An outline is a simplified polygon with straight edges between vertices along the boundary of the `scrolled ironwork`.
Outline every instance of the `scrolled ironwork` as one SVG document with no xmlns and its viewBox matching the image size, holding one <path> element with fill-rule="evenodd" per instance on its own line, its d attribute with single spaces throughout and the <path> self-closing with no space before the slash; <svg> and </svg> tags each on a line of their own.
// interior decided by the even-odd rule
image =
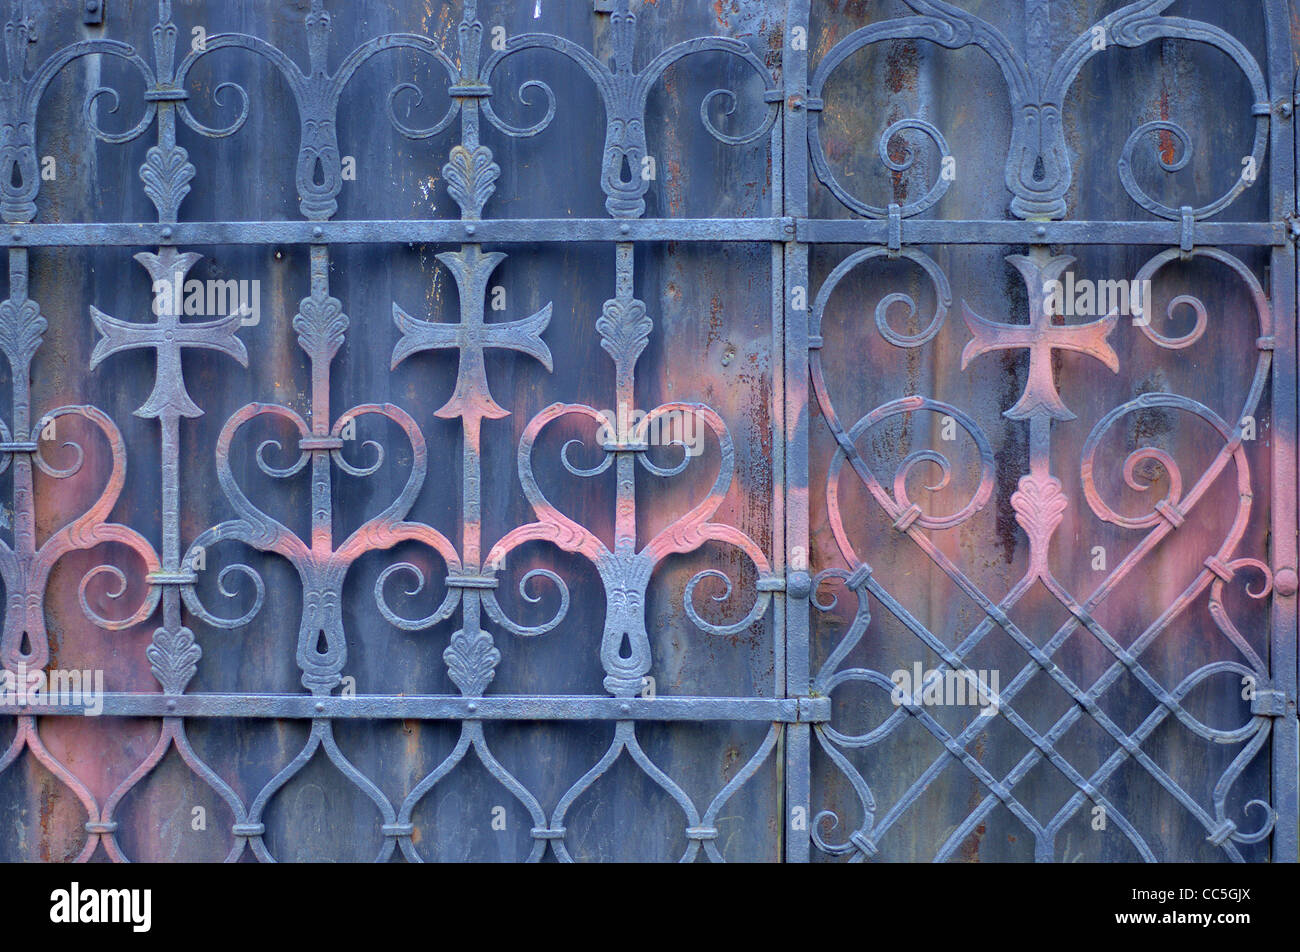
<svg viewBox="0 0 1300 952">
<path fill-rule="evenodd" d="M 1254 780 L 1264 759 L 1293 750 L 1294 652 L 1263 651 L 1241 602 L 1269 605 L 1276 627 L 1293 626 L 1294 506 L 1272 517 L 1279 562 L 1255 551 L 1261 474 L 1245 446 L 1272 392 L 1277 453 L 1294 452 L 1294 313 L 1274 313 L 1295 273 L 1286 221 L 1213 222 L 1254 184 L 1247 172 L 1200 206 L 1159 201 L 1139 157 L 1158 135 L 1162 173 L 1198 168 L 1204 154 L 1178 115 L 1137 124 L 1116 156 L 1119 186 L 1154 222 L 1066 222 L 1075 177 L 1064 103 L 1085 66 L 1110 48 L 1189 41 L 1222 53 L 1250 86 L 1251 167 L 1273 174 L 1274 213 L 1295 195 L 1275 52 L 1283 3 L 1263 0 L 1271 46 L 1267 73 L 1246 45 L 1219 26 L 1166 14 L 1173 0 L 1128 1 L 1076 36 L 1054 39 L 1045 0 L 1025 0 L 1026 49 L 954 1 L 903 0 L 909 13 L 849 31 L 810 65 L 808 0 L 790 3 L 779 54 L 747 36 L 701 35 L 641 55 L 633 0 L 612 0 L 600 55 L 570 37 L 534 31 L 505 38 L 488 52 L 477 0 L 464 0 L 450 45 L 421 32 L 378 35 L 332 57 L 328 0 L 304 5 L 305 63 L 258 35 L 217 31 L 179 57 L 171 0 L 160 0 L 143 49 L 107 38 L 74 42 L 26 69 L 34 38 L 25 0 L 11 0 L 0 94 L 0 200 L 11 279 L 0 322 L 12 404 L 0 427 L 0 469 L 12 486 L 12 522 L 0 548 L 5 604 L 0 663 L 6 672 L 51 666 L 46 610 L 55 565 L 77 552 L 91 565 L 74 584 L 83 617 L 104 630 L 153 629 L 134 661 L 158 690 L 110 694 L 107 715 L 149 717 L 157 730 L 105 799 L 41 738 L 49 713 L 5 707 L 16 725 L 0 773 L 28 752 L 85 815 L 78 859 L 128 860 L 119 825 L 171 752 L 231 813 L 225 860 L 279 858 L 266 817 L 317 758 L 372 808 L 378 860 L 430 858 L 418 813 L 475 759 L 530 823 L 523 860 L 579 858 L 578 814 L 617 765 L 663 795 L 684 845 L 680 859 L 724 859 L 730 806 L 769 769 L 786 789 L 771 804 L 772 854 L 869 860 L 889 851 L 921 798 L 947 770 L 964 771 L 979 792 L 933 852 L 946 861 L 1001 807 L 1029 832 L 1035 860 L 1060 859 L 1063 831 L 1090 807 L 1103 810 L 1137 859 L 1164 859 L 1152 837 L 1108 792 L 1107 781 L 1128 768 L 1163 791 L 1227 860 L 1295 846 L 1294 777 L 1260 794 Z M 33 401 L 33 367 L 53 317 L 28 295 L 29 256 L 60 247 L 131 247 L 139 269 L 122 280 L 181 286 L 204 258 L 193 250 L 222 244 L 306 247 L 308 288 L 290 322 L 311 381 L 300 403 L 253 391 L 219 426 L 214 445 L 189 447 L 209 400 L 185 354 L 203 350 L 238 382 L 253 361 L 241 314 L 189 321 L 172 299 L 146 317 L 86 309 L 90 373 L 119 373 L 129 351 L 152 360 L 152 389 L 135 413 L 159 445 L 158 537 L 113 520 L 135 451 L 108 412 L 75 399 Z M 1011 109 L 1010 148 L 998 157 L 1012 219 L 956 222 L 939 217 L 954 179 L 941 173 L 906 201 L 856 194 L 821 142 L 832 76 L 858 52 L 894 39 L 981 50 L 1001 72 Z M 772 255 L 771 376 L 756 384 L 771 405 L 769 523 L 763 533 L 725 521 L 729 495 L 757 492 L 738 463 L 748 436 L 697 380 L 619 429 L 556 371 L 571 336 L 587 320 L 612 367 L 611 406 L 633 407 L 647 387 L 641 358 L 668 333 L 639 264 L 656 241 L 761 243 Z M 1224 272 L 1253 305 L 1257 354 L 1244 401 L 1226 411 L 1177 391 L 1126 395 L 1081 433 L 1076 485 L 1062 476 L 1059 435 L 1084 409 L 1058 366 L 1062 352 L 1102 380 L 1129 370 L 1117 313 L 1061 325 L 1039 292 L 1076 263 L 1058 244 L 1157 245 L 1135 279 L 1164 287 L 1172 262 Z M 705 134 L 727 147 L 767 146 L 777 197 L 760 220 L 650 219 L 648 101 L 673 67 L 700 54 L 728 60 L 742 79 L 689 103 Z M 957 380 L 989 372 L 995 357 L 1027 356 L 1027 372 L 1000 412 L 1023 441 L 1000 444 L 990 423 L 946 391 L 891 395 L 842 420 L 823 325 L 837 291 L 886 261 L 919 273 L 932 309 L 913 291 L 887 287 L 852 331 L 911 361 L 963 343 Z M 57 76 L 88 56 L 115 62 L 145 82 L 138 104 L 96 78 L 78 108 L 87 133 L 106 147 L 130 144 L 157 129 L 137 172 L 156 222 L 39 222 L 38 107 Z M 551 129 L 565 103 L 544 74 L 504 83 L 506 61 L 529 50 L 576 65 L 603 106 L 598 184 L 608 219 L 492 219 L 504 157 Z M 298 114 L 289 173 L 300 222 L 182 221 L 182 209 L 203 174 L 176 136 L 181 125 L 204 140 L 238 137 L 274 99 L 217 71 L 254 55 L 286 82 Z M 460 220 L 334 221 L 345 182 L 340 127 L 377 119 L 428 153 Z M 766 625 L 774 640 L 770 686 L 745 697 L 654 697 L 652 678 L 665 675 L 648 606 L 667 564 L 690 565 L 667 601 L 686 636 L 709 648 Z M 355 295 L 330 284 L 338 244 L 433 243 L 459 298 L 455 320 L 394 298 L 359 335 Z M 488 298 L 502 262 L 529 262 L 529 243 L 600 242 L 614 252 L 606 300 L 584 317 L 550 302 L 508 319 L 489 319 Z M 214 636 L 248 643 L 282 622 L 267 610 L 274 563 L 295 575 L 302 608 L 290 622 L 299 693 L 222 695 L 194 688 Z M 991 705 L 957 726 L 929 712 L 919 684 L 865 727 L 842 722 L 847 694 L 901 694 L 887 673 L 856 660 L 888 624 Z M 1238 501 L 1192 577 L 1136 634 L 1112 630 L 1101 611 L 1182 525 L 1204 521 L 1219 480 Z M 841 486 L 852 477 L 905 550 L 976 607 L 974 620 L 943 631 L 888 585 Z M 396 791 L 340 746 L 338 723 L 410 717 L 456 724 L 451 749 Z M 410 405 L 348 394 L 335 365 L 345 346 L 378 348 L 392 369 L 441 394 L 430 354 L 454 354 L 458 370 L 434 416 L 451 426 L 458 454 L 434 452 Z M 246 792 L 196 751 L 188 726 L 209 716 L 300 721 L 307 737 Z M 401 644 L 440 660 L 454 693 L 353 696 L 348 680 L 362 613 L 388 624 Z M 494 359 L 547 376 L 555 401 L 517 424 L 512 481 L 531 513 L 501 528 L 484 519 L 484 445 L 504 442 L 515 421 Z M 603 730 L 590 756 L 548 796 L 511 759 L 496 729 L 534 719 Z M 947 318 L 972 277 L 953 269 L 946 245 L 1016 245 L 1006 260 L 1026 286 L 1027 313 L 1001 321 L 960 301 L 961 323 Z M 754 724 L 751 749 L 735 748 L 705 790 L 655 751 L 643 723 Z M 1225 320 L 1212 297 L 1175 287 L 1160 316 L 1151 300 L 1131 342 L 1156 360 L 1201 345 Z M 1022 574 L 992 596 L 939 533 L 975 533 L 996 492 L 1009 531 L 1027 545 Z M 565 697 L 503 693 L 521 647 L 518 638 L 589 652 L 594 682 Z M 941 118 L 892 113 L 862 137 L 887 172 L 912 179 L 922 148 L 963 164 Z M 399 114 L 423 106 L 428 88 L 403 76 L 383 85 L 368 117 L 339 112 L 362 67 L 391 51 L 431 66 L 450 103 L 425 125 Z M 1129 541 L 1121 559 L 1080 592 L 1059 575 L 1065 518 L 1092 518 Z M 1162 724 L 1234 752 L 1197 795 L 1150 750 Z M 1178 621 L 1201 615 L 1226 655 L 1162 682 L 1150 650 Z M 614 486 L 608 533 L 583 523 L 534 468 L 553 434 L 580 424 L 546 463 L 574 496 L 606 474 Z M 872 772 L 908 723 L 940 748 L 891 803 Z M 1145 437 L 1113 458 L 1124 425 L 1155 412 L 1203 430 L 1209 463 Z M 872 431 L 919 419 L 953 424 L 951 449 L 900 441 L 894 462 L 873 456 Z M 245 477 L 256 470 L 280 492 L 299 476 L 309 485 L 308 533 L 293 530 Z M 390 495 L 349 534 L 338 531 L 340 475 Z M 194 458 L 212 475 L 217 515 L 189 526 L 181 461 Z M 420 494 L 459 481 L 457 530 L 444 533 L 413 515 Z M 970 665 L 995 635 L 1024 656 L 1007 684 L 990 685 Z M 989 767 L 977 747 L 993 717 L 1027 750 L 1008 770 Z M 37 504 L 66 487 L 98 491 L 77 516 L 50 529 Z M 1044 817 L 1025 792 L 1039 763 L 1062 776 L 1069 795 Z M 1192 693 L 1229 696 L 1244 682 L 1256 693 L 1238 721 L 1202 715 Z M 810 294 L 808 249 L 820 240 L 854 246 Z M 1061 650 L 1075 636 L 1101 649 L 1104 672 L 1084 684 Z M 1135 726 L 1106 707 L 1122 680 L 1140 685 L 1150 703 Z M 1108 747 L 1098 764 L 1082 769 L 1067 742 L 1083 721 Z M 1032 679 L 1070 700 L 1045 727 L 1029 715 Z M 809 218 L 809 171 L 854 218 Z M 1066 618 L 1040 638 L 1019 615 L 1033 593 Z M 811 800 L 814 749 L 831 777 L 849 799 L 819 806 Z M 824 423 L 833 447 L 810 486 L 808 430 Z M 841 605 L 850 616 L 818 659 L 810 632 Z M 828 528 L 839 563 L 810 564 L 810 522 Z M 648 532 L 647 485 L 685 508 Z M 380 561 L 367 597 L 351 604 L 349 578 L 366 556 Z M 1269 281 L 1234 251 L 1241 245 L 1272 249 Z M 585 593 L 559 553 L 585 561 L 600 584 Z M 603 605 L 604 617 L 584 641 L 579 598 Z M 690 420 L 705 448 L 659 432 L 676 419 Z"/>
<path fill-rule="evenodd" d="M 1259 281 L 1237 258 L 1219 249 L 1198 249 L 1194 255 L 1228 266 L 1252 296 L 1261 344 L 1252 384 L 1235 422 L 1221 417 L 1202 403 L 1177 393 L 1146 393 L 1113 409 L 1095 424 L 1082 447 L 1081 481 L 1087 503 L 1099 520 L 1146 534 L 1085 600 L 1077 600 L 1053 571 L 1048 547 L 1070 501 L 1051 469 L 1051 429 L 1074 420 L 1040 361 L 1047 348 L 1069 347 L 1120 370 L 1118 357 L 1108 343 L 1116 318 L 1062 329 L 1048 329 L 1041 290 L 1073 260 L 1035 248 L 1029 256 L 1008 256 L 1029 288 L 1030 323 L 1027 327 L 989 322 L 965 308 L 972 338 L 961 355 L 963 368 L 984 353 L 1008 347 L 1029 349 L 1032 358 L 1022 395 L 1003 415 L 1030 426 L 1030 469 L 1009 501 L 1031 546 L 1027 573 L 1000 599 L 989 598 L 931 536 L 931 531 L 961 524 L 988 496 L 993 474 L 992 451 L 968 416 L 923 397 L 904 398 L 870 413 L 846 432 L 838 421 L 816 348 L 812 353 L 813 379 L 822 414 L 839 447 L 828 470 L 827 505 L 833 532 L 849 570 L 822 570 L 817 580 L 839 579 L 856 596 L 858 607 L 850 626 L 813 681 L 815 691 L 828 695 L 846 683 L 859 682 L 887 691 L 896 687 L 882 671 L 841 667 L 871 626 L 870 596 L 942 661 L 937 677 L 953 671 L 993 699 L 993 714 L 983 711 L 957 734 L 942 726 L 912 694 L 868 732 L 851 736 L 828 724 L 815 729 L 823 750 L 855 791 L 864 820 L 842 843 L 826 839 L 842 822 L 833 810 L 818 813 L 813 845 L 830 856 L 874 857 L 887 833 L 948 764 L 961 763 L 989 792 L 946 839 L 935 859 L 949 859 L 997 804 L 1008 809 L 1034 836 L 1036 859 L 1053 858 L 1059 831 L 1089 801 L 1104 811 L 1144 860 L 1157 858 L 1151 844 L 1102 792 L 1104 781 L 1131 759 L 1205 827 L 1208 840 L 1237 862 L 1243 858 L 1236 844 L 1260 843 L 1276 825 L 1276 810 L 1258 797 L 1247 807 L 1264 812 L 1257 829 L 1244 833 L 1224 814 L 1230 788 L 1260 752 L 1273 726 L 1270 717 L 1254 715 L 1237 728 L 1213 728 L 1190 713 L 1182 701 L 1192 690 L 1217 675 L 1233 675 L 1250 683 L 1271 684 L 1270 669 L 1241 635 L 1223 606 L 1223 585 L 1248 568 L 1264 575 L 1264 584 L 1246 591 L 1255 600 L 1268 596 L 1272 573 L 1261 560 L 1235 555 L 1251 519 L 1253 491 L 1242 435 L 1262 397 L 1271 369 L 1272 312 Z M 952 647 L 919 621 L 884 585 L 850 543 L 839 503 L 839 484 L 846 459 L 881 508 L 932 563 L 981 608 L 986 617 Z M 984 480 L 972 503 L 949 519 L 926 516 L 905 494 L 909 467 L 922 462 L 938 464 L 944 484 L 950 472 L 945 459 L 931 450 L 913 451 L 900 464 L 891 496 L 854 447 L 864 430 L 890 414 L 938 408 L 973 435 L 981 449 Z M 1097 620 L 1097 608 L 1167 535 L 1195 516 L 1208 490 L 1231 463 L 1240 504 L 1226 533 L 1192 583 L 1145 631 L 1125 646 Z M 1123 516 L 1101 499 L 1095 477 L 1100 446 L 1119 420 L 1138 411 L 1184 411 L 1208 423 L 1224 445 L 1197 479 L 1187 479 L 1170 453 L 1157 446 L 1139 446 L 1124 460 L 1122 477 L 1131 489 L 1145 491 L 1152 476 L 1137 477 L 1138 464 L 1157 464 L 1169 486 L 1142 516 Z M 1142 663 L 1141 653 L 1208 591 L 1208 614 L 1247 662 L 1220 661 L 1204 665 L 1167 691 Z M 882 816 L 867 780 L 843 751 L 878 746 L 911 716 L 941 743 L 945 751 Z M 1142 742 L 1170 715 L 1195 735 L 1213 743 L 1243 745 L 1238 755 L 1219 778 L 1210 808 L 1197 801 L 1143 749 Z M 1034 748 L 1001 779 L 972 757 L 969 748 L 988 716 L 1004 717 Z M 995 693 L 967 668 L 967 659 L 995 628 L 1010 636 L 1031 659 L 1009 684 Z M 1047 760 L 1078 789 L 1047 822 L 1038 820 L 1014 790 L 1039 760 Z M 1033 675 L 1046 675 L 1076 702 L 1047 732 L 1038 731 L 1016 710 L 1015 701 Z M 1088 633 L 1115 658 L 1109 669 L 1089 687 L 1075 683 L 1052 658 L 1076 629 Z M 1116 750 L 1091 776 L 1074 769 L 1060 744 L 1067 731 L 1085 715 L 1114 739 Z M 1037 584 L 1069 612 L 1069 620 L 1043 645 L 1030 639 L 1009 612 Z M 1155 700 L 1156 707 L 1134 732 L 1121 728 L 1097 702 L 1124 673 L 1138 680 Z M 1205 306 L 1191 296 L 1177 296 L 1199 314 L 1196 330 L 1174 340 L 1140 324 L 1148 340 L 1167 351 L 1187 347 L 1203 334 Z M 1168 262 L 1189 255 L 1176 249 L 1156 256 L 1138 274 L 1147 281 Z M 813 603 L 822 612 L 835 608 L 834 598 Z M 843 264 L 826 282 L 831 289 L 846 270 Z"/>
</svg>

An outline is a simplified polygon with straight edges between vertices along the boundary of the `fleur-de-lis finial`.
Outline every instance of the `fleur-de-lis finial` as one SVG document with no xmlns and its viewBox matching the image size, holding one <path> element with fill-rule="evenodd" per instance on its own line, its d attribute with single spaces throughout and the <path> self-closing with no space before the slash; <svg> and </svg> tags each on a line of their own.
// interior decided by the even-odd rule
<svg viewBox="0 0 1300 952">
<path fill-rule="evenodd" d="M 477 0 L 465 0 L 461 23 L 458 28 L 461 58 L 460 66 L 461 82 L 465 83 L 478 78 L 479 69 L 482 23 L 477 20 Z"/>
<path fill-rule="evenodd" d="M 632 74 L 633 56 L 635 43 L 636 17 L 630 10 L 629 0 L 616 0 L 615 9 L 611 16 L 610 26 L 613 46 L 613 64 L 615 73 Z"/>
<path fill-rule="evenodd" d="M 24 74 L 28 45 L 36 40 L 36 25 L 32 17 L 27 13 L 24 0 L 12 0 L 10 18 L 5 26 L 6 72 L 8 82 L 20 81 Z"/>
<path fill-rule="evenodd" d="M 171 0 L 158 0 L 158 22 L 152 31 L 157 69 L 157 81 L 160 85 L 165 84 L 169 85 L 173 82 L 176 46 L 176 27 L 172 20 L 172 9 Z"/>
<path fill-rule="evenodd" d="M 331 25 L 331 17 L 324 7 L 324 0 L 311 0 L 311 6 L 306 18 L 306 23 L 308 38 L 308 48 L 311 76 L 326 76 L 326 58 L 328 41 Z"/>
</svg>

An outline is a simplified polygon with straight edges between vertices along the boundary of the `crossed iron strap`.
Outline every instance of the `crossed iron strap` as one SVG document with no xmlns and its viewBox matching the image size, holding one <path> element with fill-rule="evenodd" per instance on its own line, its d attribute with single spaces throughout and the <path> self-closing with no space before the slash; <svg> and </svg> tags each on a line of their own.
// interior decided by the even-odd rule
<svg viewBox="0 0 1300 952">
<path fill-rule="evenodd" d="M 850 568 L 823 570 L 814 581 L 838 580 L 854 593 L 858 605 L 847 631 L 813 678 L 813 692 L 826 695 L 853 680 L 891 691 L 896 687 L 881 671 L 842 667 L 870 625 L 868 594 L 942 660 L 935 677 L 958 671 L 982 697 L 987 691 L 964 661 L 992 630 L 1000 627 L 1026 652 L 1030 661 L 996 697 L 995 708 L 1033 747 L 1004 778 L 993 776 L 968 749 L 988 726 L 980 717 L 953 736 L 919 703 L 929 682 L 872 730 L 847 736 L 830 724 L 812 725 L 822 749 L 853 789 L 863 819 L 836 843 L 827 839 L 842 821 L 831 809 L 817 815 L 811 839 L 821 851 L 859 861 L 877 855 L 883 838 L 945 769 L 960 762 L 988 793 L 944 841 L 935 858 L 950 859 L 997 805 L 1004 805 L 1034 834 L 1036 860 L 1053 859 L 1057 834 L 1087 801 L 1099 806 L 1147 861 L 1155 852 L 1100 788 L 1121 765 L 1131 759 L 1183 805 L 1229 859 L 1244 859 L 1238 845 L 1261 842 L 1274 830 L 1278 812 L 1261 798 L 1246 803 L 1264 816 L 1254 831 L 1241 830 L 1225 813 L 1233 785 L 1270 739 L 1273 718 L 1287 716 L 1286 691 L 1223 609 L 1223 587 L 1245 573 L 1262 575 L 1264 583 L 1246 594 L 1262 600 L 1273 591 L 1273 574 L 1264 562 L 1234 555 L 1246 531 L 1254 497 L 1242 439 L 1270 381 L 1274 340 L 1270 303 L 1254 273 L 1234 256 L 1196 241 L 1205 221 L 1228 207 L 1255 184 L 1250 169 L 1263 168 L 1271 130 L 1282 130 L 1294 111 L 1287 94 L 1278 107 L 1258 62 L 1242 43 L 1215 24 L 1164 15 L 1173 0 L 1141 0 L 1117 7 L 1087 29 L 1057 42 L 1048 0 L 1025 0 L 1026 44 L 1022 52 L 994 25 L 946 0 L 903 0 L 915 15 L 877 21 L 846 35 L 825 52 L 792 108 L 805 110 L 812 171 L 843 205 L 886 226 L 873 233 L 880 245 L 850 254 L 832 270 L 819 291 L 809 322 L 810 372 L 819 408 L 838 445 L 828 470 L 827 511 L 837 548 Z M 911 188 L 907 204 L 875 205 L 853 194 L 838 176 L 821 143 L 823 91 L 839 66 L 874 43 L 921 39 L 947 49 L 978 48 L 1000 68 L 1009 92 L 1012 129 L 1005 170 L 1012 215 L 1032 230 L 1030 255 L 1008 257 L 1028 286 L 1029 313 L 1026 325 L 989 322 L 962 305 L 971 340 L 962 352 L 962 369 L 992 350 L 1028 351 L 1029 371 L 1022 395 L 1004 416 L 1029 423 L 1029 468 L 1009 501 L 1031 544 L 1026 575 L 998 603 L 987 597 L 930 539 L 927 530 L 958 527 L 988 502 L 996 468 L 991 444 L 972 417 L 953 406 L 920 395 L 889 401 L 848 427 L 838 418 L 821 361 L 823 311 L 835 288 L 851 270 L 884 255 L 909 260 L 923 271 L 936 291 L 935 315 L 922 331 L 906 334 L 889 325 L 887 313 L 896 302 L 918 313 L 909 294 L 886 294 L 876 308 L 875 322 L 882 337 L 896 348 L 921 348 L 940 332 L 953 298 L 947 280 L 933 259 L 903 242 L 903 220 L 922 215 L 943 199 L 954 178 L 939 174 L 928 191 Z M 1086 439 L 1080 476 L 1091 512 L 1104 521 L 1146 535 L 1082 603 L 1052 575 L 1047 550 L 1069 502 L 1050 467 L 1052 426 L 1074 420 L 1051 379 L 1054 353 L 1079 352 L 1118 372 L 1119 361 L 1108 340 L 1117 315 L 1082 325 L 1058 326 L 1042 306 L 1045 283 L 1059 277 L 1073 259 L 1048 255 L 1052 221 L 1066 217 L 1073 178 L 1062 110 L 1072 86 L 1090 59 L 1168 39 L 1203 43 L 1231 59 L 1251 89 L 1254 136 L 1248 161 L 1224 192 L 1201 206 L 1169 206 L 1145 190 L 1135 174 L 1138 145 L 1175 140 L 1180 155 L 1156 154 L 1161 169 L 1175 173 L 1192 159 L 1192 137 L 1168 118 L 1142 124 L 1129 135 L 1118 163 L 1119 183 L 1134 202 L 1157 219 L 1174 224 L 1177 246 L 1154 256 L 1136 276 L 1146 282 L 1172 261 L 1191 260 L 1227 267 L 1250 293 L 1260 327 L 1254 376 L 1237 417 L 1225 419 L 1194 399 L 1171 393 L 1147 393 L 1106 413 Z M 845 462 L 895 524 L 985 615 L 980 623 L 951 649 L 891 595 L 848 538 L 838 499 Z M 1230 464 L 1235 470 L 1239 502 L 1232 527 L 1179 597 L 1125 648 L 1100 625 L 1092 613 L 1166 536 L 1184 524 L 1199 501 Z M 1156 463 L 1169 478 L 1169 491 L 1142 516 L 1122 516 L 1103 499 L 1094 482 L 1095 456 L 1105 435 L 1130 414 L 1154 410 L 1190 413 L 1218 432 L 1223 445 L 1199 480 L 1187 487 L 1177 463 L 1159 447 L 1140 447 L 1126 460 L 1124 478 L 1133 490 L 1150 489 L 1134 475 L 1138 463 Z M 980 482 L 965 505 L 951 514 L 925 512 L 908 497 L 907 480 L 921 462 L 939 465 L 946 486 L 953 467 L 933 449 L 914 452 L 898 466 L 890 493 L 858 450 L 857 441 L 883 420 L 925 412 L 947 415 L 970 434 L 980 454 Z M 1139 656 L 1208 589 L 1210 617 L 1244 660 L 1205 664 L 1168 692 L 1141 665 Z M 1212 810 L 1202 806 L 1140 748 L 1143 741 L 1170 715 L 1207 742 L 1243 745 L 1214 785 Z M 915 717 L 945 748 L 894 804 L 883 810 L 847 751 L 868 749 L 890 738 L 908 717 Z M 1211 729 L 1180 705 L 1187 693 L 1216 673 L 1245 678 L 1254 688 L 1246 724 L 1232 730 Z M 1047 823 L 1038 822 L 1016 798 L 1014 788 L 1045 758 L 1068 779 L 1076 791 Z M 1069 611 L 1071 617 L 1039 648 L 1012 622 L 1007 611 L 1038 583 Z M 1073 683 L 1052 657 L 1080 626 L 1103 645 L 1116 660 L 1088 689 Z M 1075 702 L 1044 734 L 1034 730 L 1011 705 L 1028 681 L 1042 672 Z M 908 135 L 926 136 L 943 157 L 953 154 L 939 129 L 925 119 L 904 117 L 882 132 L 877 150 L 887 170 L 904 174 L 916 164 L 917 152 L 897 144 Z M 1078 772 L 1056 747 L 1085 713 L 1110 735 L 1117 748 L 1089 777 Z M 1110 720 L 1097 702 L 1127 671 L 1150 692 L 1158 705 L 1131 735 Z M 1182 294 L 1169 307 L 1188 306 L 1196 316 L 1195 328 L 1179 338 L 1164 337 L 1145 321 L 1140 332 L 1159 347 L 1174 351 L 1195 345 L 1208 327 L 1206 306 Z M 1263 2 L 1270 34 L 1287 31 L 1287 4 Z M 951 233 L 968 235 L 975 224 L 993 237 L 1001 222 L 953 223 Z M 1276 578 L 1280 594 L 1295 595 L 1296 573 L 1286 568 Z M 1289 55 L 1270 69 L 1290 86 Z M 1283 781 L 1282 802 L 1294 796 L 1294 780 Z M 809 4 L 800 2 L 791 16 L 799 23 Z M 1285 156 L 1278 161 L 1287 180 L 1292 170 Z M 836 608 L 833 598 L 816 605 L 825 612 Z M 1273 60 L 1286 45 L 1270 43 Z"/>
</svg>

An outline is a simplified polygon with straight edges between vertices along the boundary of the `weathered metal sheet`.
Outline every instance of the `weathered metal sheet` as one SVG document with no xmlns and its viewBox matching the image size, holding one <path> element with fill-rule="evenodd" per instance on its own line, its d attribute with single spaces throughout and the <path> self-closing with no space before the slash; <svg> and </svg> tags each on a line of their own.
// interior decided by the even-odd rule
<svg viewBox="0 0 1300 952">
<path fill-rule="evenodd" d="M 1127 3 L 908 3 L 813 6 L 808 121 L 815 189 L 809 221 L 812 358 L 811 516 L 818 603 L 813 622 L 814 691 L 834 698 L 831 722 L 813 727 L 813 840 L 822 855 L 885 860 L 1295 860 L 1295 439 L 1293 248 L 1283 236 L 1243 230 L 1284 222 L 1295 187 L 1287 5 L 1247 3 L 1230 18 L 1214 4 Z M 1100 282 L 1152 282 L 1142 314 L 1045 302 L 1047 286 Z"/>
<path fill-rule="evenodd" d="M 7 856 L 34 858 L 681 858 L 779 859 L 780 788 L 773 752 L 783 724 L 828 711 L 785 696 L 771 607 L 783 581 L 773 566 L 779 312 L 773 320 L 771 244 L 789 237 L 773 208 L 774 71 L 783 11 L 721 15 L 682 2 L 599 14 L 581 3 L 326 6 L 317 1 L 273 5 L 117 4 L 89 31 L 51 5 L 14 5 L 9 50 L 13 64 L 74 44 L 28 73 L 31 88 L 53 79 L 34 137 L 9 149 L 25 187 L 4 190 L 13 273 L 7 343 L 16 382 L 34 393 L 8 420 L 16 442 L 51 419 L 68 447 L 9 445 L 24 576 L 6 576 L 5 666 L 77 665 L 106 672 L 105 717 L 20 716 L 6 741 Z M 172 300 L 150 313 L 154 281 L 261 279 L 260 321 L 229 311 L 200 321 Z M 93 515 L 33 549 L 23 518 L 54 526 L 113 467 Z M 621 407 L 659 409 L 602 439 L 598 425 Z M 38 157 L 54 155 L 60 175 L 42 182 Z"/>
<path fill-rule="evenodd" d="M 10 530 L 0 549 L 6 609 L 0 656 L 6 670 L 103 671 L 102 717 L 71 703 L 0 706 L 0 856 L 43 860 L 548 859 L 1296 859 L 1295 65 L 1286 0 L 1261 0 L 1231 23 L 1207 0 L 1094 3 L 579 0 L 236 4 L 113 1 L 98 8 L 9 0 L 0 192 L 10 279 L 0 315 L 3 493 Z M 1065 280 L 1152 280 L 1147 323 L 1109 312 L 1062 317 L 1038 292 Z M 898 690 L 894 672 L 969 670 L 988 713 Z M 209 294 L 257 280 L 252 311 L 186 297 L 191 280 Z"/>
</svg>

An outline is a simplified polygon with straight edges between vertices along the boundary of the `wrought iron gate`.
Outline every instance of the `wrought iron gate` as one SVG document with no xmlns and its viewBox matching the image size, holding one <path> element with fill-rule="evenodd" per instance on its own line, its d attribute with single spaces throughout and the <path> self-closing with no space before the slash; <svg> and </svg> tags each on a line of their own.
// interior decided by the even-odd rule
<svg viewBox="0 0 1300 952">
<path fill-rule="evenodd" d="M 0 328 L 10 394 L 0 450 L 8 531 L 0 550 L 6 605 L 0 660 L 18 689 L 0 706 L 0 841 L 7 859 L 761 859 L 1290 860 L 1297 859 L 1295 71 L 1289 0 L 1250 0 L 1227 17 L 1210 0 L 737 0 L 572 0 L 241 4 L 7 0 L 0 195 L 10 266 Z"/>
</svg>

